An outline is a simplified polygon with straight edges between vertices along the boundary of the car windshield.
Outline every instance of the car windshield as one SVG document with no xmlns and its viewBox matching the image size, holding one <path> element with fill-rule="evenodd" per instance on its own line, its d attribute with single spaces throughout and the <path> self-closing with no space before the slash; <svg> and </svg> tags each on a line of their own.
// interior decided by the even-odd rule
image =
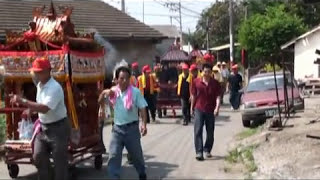
<svg viewBox="0 0 320 180">
<path fill-rule="evenodd" d="M 274 76 L 268 76 L 264 77 L 260 77 L 256 78 L 250 80 L 246 91 L 249 92 L 256 92 L 263 91 L 272 90 L 276 89 L 275 85 Z M 279 89 L 283 88 L 284 84 L 284 79 L 282 75 L 281 76 L 277 75 L 279 76 L 276 76 L 277 80 L 277 84 Z M 292 86 L 292 82 L 290 77 L 286 77 L 287 81 L 287 86 Z"/>
</svg>

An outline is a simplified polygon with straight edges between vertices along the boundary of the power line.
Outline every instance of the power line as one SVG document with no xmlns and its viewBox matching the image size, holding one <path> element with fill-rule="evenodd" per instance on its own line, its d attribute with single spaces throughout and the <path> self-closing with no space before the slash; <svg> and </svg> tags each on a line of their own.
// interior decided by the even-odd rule
<svg viewBox="0 0 320 180">
<path fill-rule="evenodd" d="M 152 16 L 167 17 L 178 17 L 180 16 L 175 16 L 167 14 L 153 14 L 145 13 L 144 15 L 148 16 Z M 129 12 L 129 14 L 142 14 L 139 12 Z"/>
</svg>

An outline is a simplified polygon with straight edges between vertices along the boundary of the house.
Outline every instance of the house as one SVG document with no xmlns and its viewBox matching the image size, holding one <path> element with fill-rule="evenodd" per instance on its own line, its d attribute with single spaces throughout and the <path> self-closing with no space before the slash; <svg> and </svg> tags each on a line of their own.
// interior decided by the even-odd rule
<svg viewBox="0 0 320 180">
<path fill-rule="evenodd" d="M 320 49 L 320 25 L 297 37 L 292 40 L 281 46 L 281 50 L 292 52 L 294 55 L 294 75 L 295 79 L 303 79 L 308 77 L 319 78 L 320 78 L 320 68 L 319 64 L 314 64 L 315 60 L 319 57 L 315 54 L 316 49 Z"/>
<path fill-rule="evenodd" d="M 73 7 L 71 19 L 75 27 L 75 31 L 82 33 L 95 31 L 96 32 L 95 38 L 101 43 L 103 43 L 106 49 L 106 66 L 107 74 L 111 74 L 113 68 L 116 63 L 123 59 L 130 63 L 137 60 L 140 64 L 151 64 L 156 54 L 156 44 L 167 37 L 158 31 L 144 24 L 100 0 L 55 0 L 53 1 L 55 9 L 60 13 L 62 11 L 61 7 Z M 5 44 L 6 38 L 6 32 L 7 30 L 18 32 L 28 29 L 28 25 L 26 22 L 32 21 L 33 16 L 32 12 L 34 8 L 41 8 L 44 4 L 46 7 L 43 13 L 47 13 L 51 1 L 47 0 L 0 0 L 0 45 Z"/>
<path fill-rule="evenodd" d="M 170 48 L 175 41 L 176 38 L 181 36 L 179 32 L 177 27 L 173 25 L 151 25 L 151 27 L 158 31 L 167 37 L 169 38 L 162 40 L 162 42 L 157 44 L 156 46 L 156 50 L 159 57 L 163 56 Z"/>
</svg>

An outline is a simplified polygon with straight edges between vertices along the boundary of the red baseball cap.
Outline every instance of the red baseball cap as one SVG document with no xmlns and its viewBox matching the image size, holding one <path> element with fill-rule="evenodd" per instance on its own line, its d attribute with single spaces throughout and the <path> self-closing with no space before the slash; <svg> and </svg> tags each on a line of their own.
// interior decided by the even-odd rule
<svg viewBox="0 0 320 180">
<path fill-rule="evenodd" d="M 132 63 L 131 67 L 132 65 L 132 68 L 137 68 L 138 66 L 138 62 L 133 62 L 135 63 Z"/>
<path fill-rule="evenodd" d="M 144 67 L 143 65 L 142 71 L 145 72 L 151 72 L 151 70 L 149 66 L 150 65 L 145 65 Z"/>
<path fill-rule="evenodd" d="M 188 70 L 189 68 L 189 66 L 188 65 L 184 63 L 183 65 L 182 63 L 182 69 L 184 70 Z"/>
<path fill-rule="evenodd" d="M 32 66 L 29 70 L 29 71 L 38 72 L 51 69 L 51 65 L 49 60 L 47 58 L 43 57 L 39 58 L 38 58 L 33 61 Z"/>
<path fill-rule="evenodd" d="M 189 71 L 190 69 L 190 71 L 197 70 L 197 65 L 196 64 L 192 64 L 190 67 Z"/>
<path fill-rule="evenodd" d="M 238 65 L 236 64 L 232 66 L 232 69 L 238 69 Z"/>
</svg>

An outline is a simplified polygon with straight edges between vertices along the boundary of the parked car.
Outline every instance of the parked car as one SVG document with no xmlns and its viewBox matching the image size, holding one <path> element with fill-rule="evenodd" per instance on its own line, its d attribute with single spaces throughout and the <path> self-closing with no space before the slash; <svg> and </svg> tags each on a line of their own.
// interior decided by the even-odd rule
<svg viewBox="0 0 320 180">
<path fill-rule="evenodd" d="M 253 76 L 249 81 L 248 85 L 243 89 L 243 93 L 241 101 L 241 105 L 240 109 L 242 117 L 242 122 L 244 127 L 250 127 L 252 121 L 264 121 L 268 118 L 270 118 L 279 113 L 278 110 L 278 104 L 277 100 L 275 82 L 273 73 L 264 73 Z M 289 103 L 292 104 L 292 82 L 293 84 L 293 104 L 294 102 L 293 110 L 304 110 L 304 100 L 300 92 L 297 84 L 295 80 L 292 81 L 289 73 L 286 73 L 288 98 L 289 98 Z M 279 96 L 280 110 L 284 109 L 284 79 L 283 72 L 276 73 Z"/>
</svg>

